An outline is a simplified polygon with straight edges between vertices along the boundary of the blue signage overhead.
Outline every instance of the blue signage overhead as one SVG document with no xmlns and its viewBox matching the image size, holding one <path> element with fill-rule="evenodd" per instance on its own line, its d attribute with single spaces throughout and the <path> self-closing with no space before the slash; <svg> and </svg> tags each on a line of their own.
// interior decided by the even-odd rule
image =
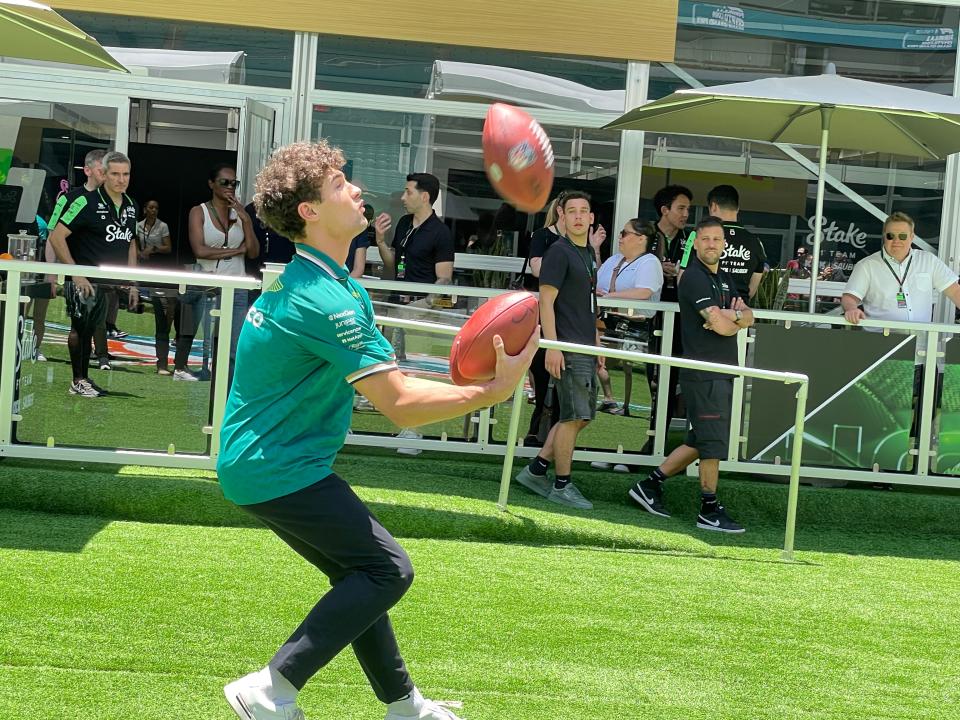
<svg viewBox="0 0 960 720">
<path fill-rule="evenodd" d="M 956 30 L 948 27 L 924 27 L 867 22 L 839 21 L 726 5 L 680 0 L 678 21 L 681 25 L 721 30 L 752 35 L 833 45 L 842 45 L 883 49 L 901 49 L 919 51 L 951 51 L 956 49 Z"/>
</svg>

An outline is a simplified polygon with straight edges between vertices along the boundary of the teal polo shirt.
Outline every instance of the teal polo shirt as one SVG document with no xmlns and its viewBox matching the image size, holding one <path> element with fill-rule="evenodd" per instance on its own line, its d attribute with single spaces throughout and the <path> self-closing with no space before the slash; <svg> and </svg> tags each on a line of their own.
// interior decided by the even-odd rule
<svg viewBox="0 0 960 720">
<path fill-rule="evenodd" d="M 222 492 L 229 500 L 240 505 L 259 503 L 294 493 L 330 475 L 337 452 L 341 449 L 351 421 L 355 382 L 374 373 L 397 369 L 393 348 L 376 327 L 373 307 L 366 290 L 326 254 L 299 243 L 296 254 L 277 281 L 259 297 L 248 313 L 239 337 L 233 382 L 227 402 L 217 467 Z"/>
</svg>

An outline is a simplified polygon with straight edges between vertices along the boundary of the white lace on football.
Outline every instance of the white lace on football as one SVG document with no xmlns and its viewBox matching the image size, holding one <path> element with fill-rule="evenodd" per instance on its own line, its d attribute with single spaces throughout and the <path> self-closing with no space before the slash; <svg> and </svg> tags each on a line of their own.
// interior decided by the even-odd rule
<svg viewBox="0 0 960 720">
<path fill-rule="evenodd" d="M 550 139 L 537 121 L 532 118 L 528 127 L 534 134 L 539 142 L 541 151 L 543 155 L 545 166 L 550 169 L 554 163 L 554 156 Z"/>
</svg>

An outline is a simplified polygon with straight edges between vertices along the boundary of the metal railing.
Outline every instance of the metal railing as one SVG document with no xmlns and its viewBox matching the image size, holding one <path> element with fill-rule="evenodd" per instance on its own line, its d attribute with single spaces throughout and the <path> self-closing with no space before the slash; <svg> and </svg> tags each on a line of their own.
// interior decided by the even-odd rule
<svg viewBox="0 0 960 720">
<path fill-rule="evenodd" d="M 211 469 L 215 467 L 226 396 L 228 365 L 225 359 L 228 343 L 218 343 L 215 373 L 216 384 L 210 404 L 211 422 L 202 430 L 210 436 L 209 453 L 76 447 L 62 444 L 25 443 L 14 440 L 12 428 L 21 419 L 14 411 L 18 323 L 25 298 L 20 284 L 26 275 L 56 275 L 60 280 L 77 270 L 75 266 L 0 260 L 0 270 L 6 274 L 3 319 L 4 338 L 0 358 L 0 456 L 24 457 Z M 798 477 L 949 487 L 960 485 L 957 477 L 931 472 L 931 458 L 935 441 L 933 421 L 936 399 L 937 362 L 925 362 L 916 448 L 911 451 L 917 460 L 912 472 L 892 472 L 873 467 L 830 467 L 800 464 Z M 514 399 L 506 441 L 491 438 L 497 421 L 490 409 L 482 411 L 473 419 L 477 428 L 476 438 L 458 440 L 443 433 L 432 439 L 399 438 L 383 432 L 367 433 L 356 430 L 346 438 L 347 445 L 426 449 L 450 452 L 504 455 L 506 474 L 515 457 L 531 457 L 537 452 L 516 439 L 521 404 Z M 799 373 L 778 373 L 741 366 L 728 371 L 735 379 L 729 458 L 721 462 L 721 470 L 768 476 L 790 476 L 792 495 L 796 469 L 793 463 L 743 459 L 741 452 L 744 422 L 739 411 L 761 401 L 756 395 L 743 402 L 747 389 L 743 378 L 801 382 Z M 663 321 L 659 330 L 662 354 L 657 355 L 606 348 L 582 347 L 579 351 L 635 363 L 653 363 L 660 366 L 659 387 L 668 387 L 670 373 L 681 367 L 695 367 L 694 361 L 670 357 L 678 305 L 645 301 L 612 300 L 600 299 L 601 307 L 663 312 Z M 221 292 L 222 307 L 229 308 L 234 290 L 261 288 L 258 279 L 119 267 L 83 268 L 88 278 L 117 278 L 140 283 L 214 288 Z M 653 430 L 637 432 L 637 448 L 649 434 L 653 436 L 653 454 L 643 455 L 623 447 L 578 449 L 573 459 L 584 461 L 598 460 L 639 465 L 658 465 L 664 460 L 667 435 L 667 402 L 656 403 Z M 942 340 L 958 333 L 957 325 L 928 323 L 883 322 L 864 320 L 861 326 L 885 333 L 909 333 L 921 339 L 918 355 L 929 360 L 943 358 Z M 502 294 L 503 290 L 458 286 L 442 286 L 373 280 L 362 281 L 372 291 L 457 295 L 461 306 Z M 444 311 L 428 308 L 412 310 L 428 317 L 428 322 L 378 314 L 378 323 L 451 337 L 459 329 L 451 324 L 435 322 L 449 317 L 459 323 L 470 311 L 461 307 Z M 784 328 L 806 326 L 827 329 L 848 326 L 842 317 L 756 310 L 757 320 L 773 322 Z M 230 337 L 232 316 L 222 312 L 218 326 L 219 337 Z M 754 339 L 744 330 L 737 335 L 743 362 Z M 390 312 L 411 312 L 405 307 L 383 305 Z M 263 278 L 267 285 L 280 268 L 272 268 Z M 804 413 L 798 420 L 807 421 L 817 409 Z"/>
</svg>

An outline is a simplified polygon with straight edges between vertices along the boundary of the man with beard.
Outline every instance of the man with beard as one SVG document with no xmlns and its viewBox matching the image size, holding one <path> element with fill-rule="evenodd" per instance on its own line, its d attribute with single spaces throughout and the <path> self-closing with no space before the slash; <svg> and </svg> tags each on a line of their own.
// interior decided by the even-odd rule
<svg viewBox="0 0 960 720">
<path fill-rule="evenodd" d="M 686 438 L 647 479 L 635 484 L 628 492 L 630 498 L 648 512 L 661 517 L 670 517 L 662 501 L 662 485 L 667 478 L 681 472 L 698 458 L 701 489 L 701 505 L 696 524 L 699 529 L 729 533 L 742 533 L 745 529 L 732 520 L 717 500 L 719 461 L 728 455 L 733 377 L 700 370 L 679 369 L 679 383 L 687 405 L 688 432 Z M 697 224 L 694 244 L 695 256 L 690 262 L 678 287 L 683 353 L 685 358 L 737 366 L 737 332 L 753 324 L 753 314 L 739 295 L 732 277 L 720 269 L 720 259 L 725 247 L 723 222 L 717 217 L 709 217 Z"/>
</svg>

